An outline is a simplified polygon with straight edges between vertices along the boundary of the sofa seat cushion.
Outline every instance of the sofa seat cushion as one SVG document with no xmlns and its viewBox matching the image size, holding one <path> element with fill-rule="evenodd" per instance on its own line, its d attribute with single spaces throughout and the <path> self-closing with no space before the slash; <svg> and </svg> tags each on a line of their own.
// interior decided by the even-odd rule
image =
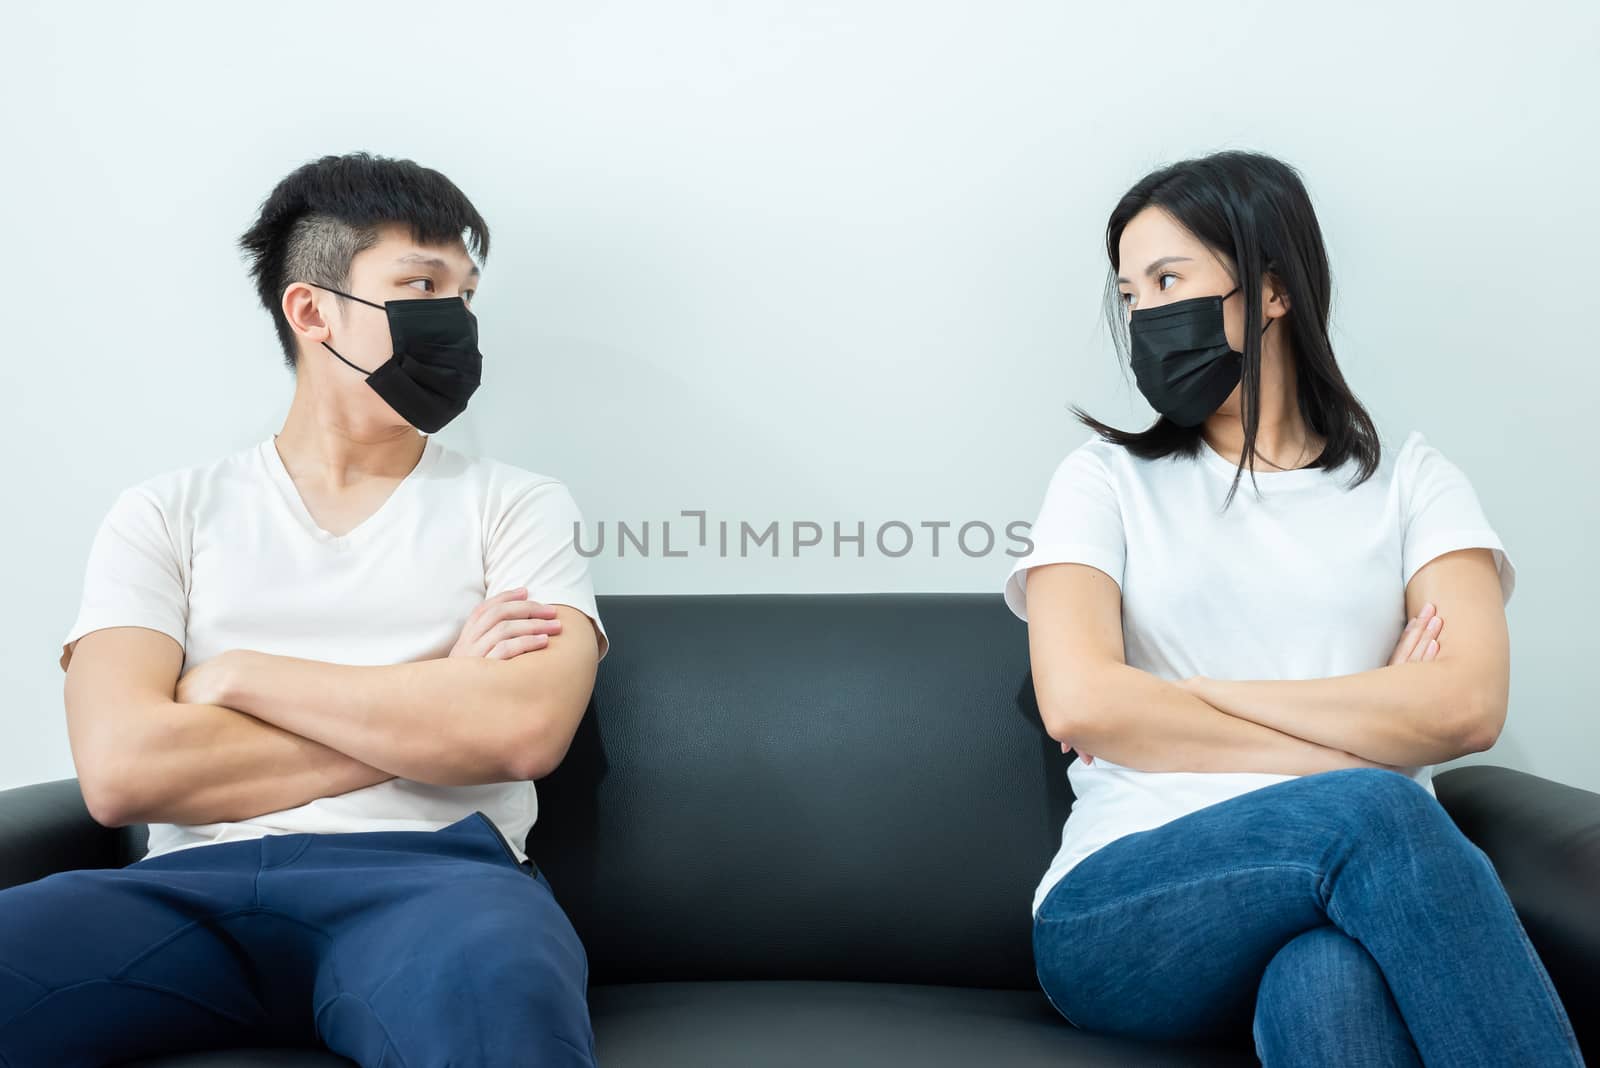
<svg viewBox="0 0 1600 1068">
<path fill-rule="evenodd" d="M 589 994 L 600 1068 L 810 1068 L 916 1064 L 921 1068 L 1013 1068 L 1123 1068 L 1131 1063 L 1154 1068 L 1189 1068 L 1258 1065 L 1246 1035 L 1236 1048 L 1151 1043 L 1090 1034 L 1074 1029 L 1057 1014 L 1041 992 L 877 983 L 797 981 L 725 981 L 625 984 L 591 987 Z M 235 1050 L 148 1059 L 128 1068 L 347 1068 L 354 1063 L 325 1052 L 289 1050 Z"/>
<path fill-rule="evenodd" d="M 878 983 L 797 981 L 723 981 L 626 984 L 591 987 L 590 1004 L 601 1068 L 752 1068 L 915 1064 L 922 1068 L 1106 1066 L 1258 1066 L 1248 1034 L 1233 1048 L 1148 1043 L 1080 1032 L 1064 1021 L 1039 990 L 1001 990 Z"/>
<path fill-rule="evenodd" d="M 354 1068 L 355 1062 L 326 1051 L 282 1048 L 269 1049 L 251 1048 L 164 1056 L 123 1063 L 123 1068 Z"/>
</svg>

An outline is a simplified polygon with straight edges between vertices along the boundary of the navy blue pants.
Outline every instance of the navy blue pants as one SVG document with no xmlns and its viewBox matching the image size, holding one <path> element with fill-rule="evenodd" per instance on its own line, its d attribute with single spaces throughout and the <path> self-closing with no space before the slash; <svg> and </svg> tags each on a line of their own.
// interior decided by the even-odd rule
<svg viewBox="0 0 1600 1068">
<path fill-rule="evenodd" d="M 502 835 L 480 811 L 437 831 L 281 835 L 186 848 L 115 869 L 67 871 L 0 892 L 0 1066 L 11 1068 L 95 1066 L 164 1053 L 245 1046 L 324 1046 L 365 1066 L 591 1066 L 595 1061 L 587 1001 L 588 962 L 584 949 L 541 872 L 530 862 L 519 865 Z"/>
</svg>

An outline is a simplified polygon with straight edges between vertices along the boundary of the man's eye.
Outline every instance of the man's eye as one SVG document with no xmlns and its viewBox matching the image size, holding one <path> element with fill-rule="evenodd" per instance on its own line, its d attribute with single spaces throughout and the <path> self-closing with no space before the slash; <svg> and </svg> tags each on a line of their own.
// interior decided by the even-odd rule
<svg viewBox="0 0 1600 1068">
<path fill-rule="evenodd" d="M 431 279 L 423 278 L 413 280 L 406 285 L 415 287 L 420 283 L 424 288 L 424 292 L 432 292 L 433 283 Z"/>
</svg>

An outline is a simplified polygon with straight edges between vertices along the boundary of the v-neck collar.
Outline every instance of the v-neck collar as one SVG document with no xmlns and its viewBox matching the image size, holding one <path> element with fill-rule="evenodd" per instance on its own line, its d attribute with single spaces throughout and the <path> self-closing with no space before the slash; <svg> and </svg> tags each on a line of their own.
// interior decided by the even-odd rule
<svg viewBox="0 0 1600 1068">
<path fill-rule="evenodd" d="M 284 497 L 287 505 L 302 527 L 317 541 L 340 549 L 363 540 L 386 523 L 386 517 L 392 514 L 403 495 L 414 491 L 415 484 L 425 477 L 439 450 L 431 435 L 425 435 L 423 452 L 414 467 L 394 488 L 375 511 L 346 533 L 338 535 L 324 529 L 317 524 L 287 469 L 276 446 L 276 434 L 272 434 L 258 446 L 262 461 L 270 477 Z"/>
</svg>

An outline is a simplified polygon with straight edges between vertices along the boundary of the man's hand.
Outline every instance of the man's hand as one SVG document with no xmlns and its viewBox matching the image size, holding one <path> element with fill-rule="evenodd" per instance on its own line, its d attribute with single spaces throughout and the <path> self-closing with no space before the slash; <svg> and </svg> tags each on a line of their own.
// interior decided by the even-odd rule
<svg viewBox="0 0 1600 1068">
<path fill-rule="evenodd" d="M 449 655 L 509 659 L 547 646 L 550 634 L 560 633 L 561 624 L 553 607 L 527 600 L 526 588 L 519 588 L 491 597 L 473 611 Z M 233 684 L 243 666 L 241 658 L 249 654 L 245 650 L 227 650 L 186 671 L 176 684 L 174 699 L 177 703 L 228 706 Z"/>
<path fill-rule="evenodd" d="M 186 704 L 213 705 L 228 707 L 228 698 L 236 664 L 236 651 L 229 650 L 218 654 L 185 672 L 176 684 L 174 698 L 177 703 Z"/>
<path fill-rule="evenodd" d="M 554 607 L 527 599 L 527 588 L 521 587 L 492 596 L 472 612 L 451 652 L 449 657 L 484 657 L 492 659 L 511 659 L 524 653 L 544 648 L 548 645 L 549 636 L 560 632 L 561 624 Z"/>
</svg>

